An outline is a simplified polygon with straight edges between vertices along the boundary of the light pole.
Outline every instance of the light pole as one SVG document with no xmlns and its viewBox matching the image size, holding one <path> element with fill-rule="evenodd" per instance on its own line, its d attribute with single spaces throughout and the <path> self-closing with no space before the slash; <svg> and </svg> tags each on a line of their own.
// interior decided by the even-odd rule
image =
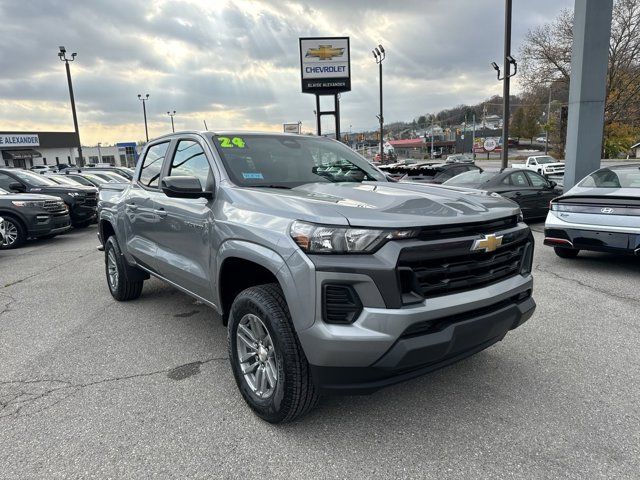
<svg viewBox="0 0 640 480">
<path fill-rule="evenodd" d="M 517 74 L 517 63 L 514 58 L 510 55 L 511 37 L 512 0 L 505 0 L 505 16 L 504 39 L 504 61 L 503 66 L 505 74 L 501 79 L 500 74 L 500 69 L 496 63 L 492 61 L 492 66 L 497 72 L 497 77 L 499 81 L 503 81 L 503 113 L 502 152 L 502 169 L 508 168 L 508 136 L 510 112 L 510 78 Z M 514 73 L 509 72 L 512 64 L 514 67 Z"/>
<path fill-rule="evenodd" d="M 144 121 L 145 129 L 146 141 L 148 142 L 149 141 L 148 130 L 147 122 L 146 109 L 146 102 L 149 98 L 149 94 L 147 92 L 144 97 L 140 94 L 138 94 L 138 98 L 141 102 L 142 100 L 143 108 Z"/>
<path fill-rule="evenodd" d="M 382 61 L 386 58 L 386 54 L 383 46 L 379 44 L 372 52 L 377 63 L 379 67 L 379 85 L 380 93 L 379 91 L 380 108 L 378 117 L 380 124 L 380 162 L 384 164 L 384 151 L 383 128 L 384 123 L 383 112 L 383 93 L 382 70 Z"/>
<path fill-rule="evenodd" d="M 60 60 L 65 62 L 66 72 L 67 78 L 74 125 L 76 135 L 78 143 L 79 167 L 83 166 L 83 157 L 78 125 L 73 89 L 70 70 L 69 62 L 73 62 L 78 53 L 71 53 L 71 58 L 66 58 L 66 49 L 64 46 L 60 46 L 58 56 Z"/>
<path fill-rule="evenodd" d="M 99 158 L 98 162 L 101 163 L 102 163 L 101 148 L 101 142 L 99 142 L 97 143 L 98 153 L 98 158 Z"/>
<path fill-rule="evenodd" d="M 167 111 L 167 115 L 170 116 L 171 120 L 172 132 L 175 133 L 174 122 L 173 116 L 174 117 L 176 113 L 176 112 L 174 109 L 171 113 L 171 111 Z"/>
</svg>

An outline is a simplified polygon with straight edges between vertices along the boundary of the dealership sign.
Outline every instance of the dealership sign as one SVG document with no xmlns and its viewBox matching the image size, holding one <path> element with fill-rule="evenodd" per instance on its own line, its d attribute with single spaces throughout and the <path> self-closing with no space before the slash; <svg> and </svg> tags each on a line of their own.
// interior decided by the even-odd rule
<svg viewBox="0 0 640 480">
<path fill-rule="evenodd" d="M 351 90 L 350 69 L 350 50 L 349 37 L 315 37 L 313 38 L 300 38 L 300 54 L 302 89 L 302 93 L 327 94 L 335 94 Z"/>
<path fill-rule="evenodd" d="M 34 147 L 39 146 L 39 138 L 38 134 L 0 134 L 0 147 Z"/>
<path fill-rule="evenodd" d="M 300 131 L 301 123 L 299 122 L 295 123 L 284 123 L 283 125 L 283 129 L 284 133 L 289 133 L 300 134 Z"/>
</svg>

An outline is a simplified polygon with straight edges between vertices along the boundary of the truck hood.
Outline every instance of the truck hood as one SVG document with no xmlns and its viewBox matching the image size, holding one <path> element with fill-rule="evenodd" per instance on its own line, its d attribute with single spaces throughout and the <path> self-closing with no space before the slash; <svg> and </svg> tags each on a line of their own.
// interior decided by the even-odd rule
<svg viewBox="0 0 640 480">
<path fill-rule="evenodd" d="M 61 185 L 57 186 L 53 186 L 35 187 L 30 188 L 30 193 L 43 192 L 41 193 L 48 194 L 50 193 L 55 194 L 62 194 L 70 192 L 87 193 L 97 193 L 97 188 L 93 187 L 85 186 L 68 186 Z"/>
<path fill-rule="evenodd" d="M 9 201 L 26 201 L 49 200 L 55 200 L 57 201 L 61 199 L 56 196 L 39 194 L 29 193 L 11 193 L 7 194 L 0 194 L 0 201 L 4 200 Z"/>
<path fill-rule="evenodd" d="M 424 184 L 383 182 L 368 182 L 352 183 L 310 183 L 289 190 L 262 188 L 242 188 L 242 200 L 261 205 L 266 209 L 272 209 L 286 212 L 291 218 L 322 223 L 333 223 L 341 217 L 345 218 L 339 223 L 365 227 L 408 227 L 486 221 L 516 214 L 520 210 L 516 204 L 499 196 L 482 191 Z"/>
</svg>

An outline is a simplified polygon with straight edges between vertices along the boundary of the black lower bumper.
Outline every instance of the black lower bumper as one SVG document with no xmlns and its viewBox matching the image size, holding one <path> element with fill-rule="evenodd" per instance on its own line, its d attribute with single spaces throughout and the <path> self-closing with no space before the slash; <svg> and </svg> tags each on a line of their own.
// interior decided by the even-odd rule
<svg viewBox="0 0 640 480">
<path fill-rule="evenodd" d="M 90 223 L 96 220 L 96 213 L 97 209 L 93 206 L 85 206 L 80 204 L 75 206 L 70 210 L 71 220 L 73 225 L 85 224 Z"/>
<path fill-rule="evenodd" d="M 327 367 L 311 366 L 314 380 L 321 390 L 330 393 L 353 394 L 367 394 L 387 386 L 417 377 L 452 364 L 476 353 L 503 339 L 507 332 L 519 326 L 531 317 L 536 307 L 533 298 L 529 297 L 521 301 L 500 302 L 494 309 L 485 309 L 470 318 L 465 315 L 459 322 L 454 318 L 438 322 L 434 330 L 424 334 L 403 336 L 375 363 L 368 367 Z"/>
<path fill-rule="evenodd" d="M 547 228 L 545 231 L 545 245 L 570 248 L 581 250 L 587 250 L 611 253 L 634 254 L 640 254 L 640 234 L 574 229 Z"/>
</svg>

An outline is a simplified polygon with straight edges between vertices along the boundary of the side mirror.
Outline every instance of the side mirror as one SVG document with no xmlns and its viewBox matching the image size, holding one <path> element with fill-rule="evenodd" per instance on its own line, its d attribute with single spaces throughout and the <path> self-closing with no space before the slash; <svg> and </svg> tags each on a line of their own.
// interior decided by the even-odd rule
<svg viewBox="0 0 640 480">
<path fill-rule="evenodd" d="M 18 182 L 13 182 L 9 184 L 9 190 L 13 191 L 14 192 L 22 193 L 26 192 L 26 187 L 22 184 Z"/>
<path fill-rule="evenodd" d="M 199 180 L 193 176 L 170 176 L 162 179 L 161 186 L 162 191 L 169 197 L 178 198 L 199 198 L 203 197 L 209 199 L 213 197 L 213 193 L 211 192 L 204 191 Z"/>
<path fill-rule="evenodd" d="M 553 181 L 549 181 L 550 189 L 554 189 L 557 185 L 557 182 Z"/>
</svg>

